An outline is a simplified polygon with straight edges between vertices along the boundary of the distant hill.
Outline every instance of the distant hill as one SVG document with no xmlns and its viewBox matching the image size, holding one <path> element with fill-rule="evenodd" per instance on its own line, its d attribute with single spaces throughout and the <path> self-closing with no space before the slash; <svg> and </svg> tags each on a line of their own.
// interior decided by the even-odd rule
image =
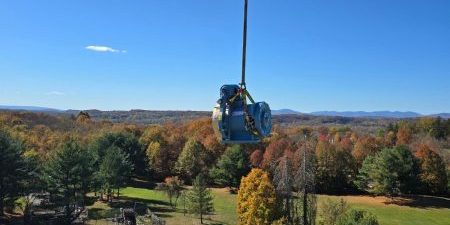
<svg viewBox="0 0 450 225">
<path fill-rule="evenodd" d="M 61 112 L 62 110 L 51 108 L 35 106 L 14 106 L 4 105 L 0 105 L 0 110 L 8 110 L 21 111 L 25 111 L 42 112 Z"/>
<path fill-rule="evenodd" d="M 271 110 L 272 115 L 283 115 L 292 114 L 296 115 L 299 114 L 303 114 L 299 112 L 291 109 L 280 109 L 278 110 Z"/>
<path fill-rule="evenodd" d="M 317 111 L 319 112 L 314 112 L 310 113 L 313 115 L 322 116 L 332 116 L 349 117 L 353 117 L 357 118 L 361 117 L 374 118 L 412 118 L 424 116 L 424 115 L 414 112 L 406 111 L 408 112 L 392 111 L 376 111 L 372 112 L 358 111 L 346 111 L 342 112 L 334 111 Z"/>
<path fill-rule="evenodd" d="M 114 122 L 120 122 L 140 124 L 160 124 L 168 122 L 181 122 L 201 118 L 211 117 L 212 112 L 204 111 L 169 111 L 147 110 L 137 110 L 123 111 L 117 110 L 111 111 L 89 110 L 82 110 L 88 113 L 93 120 L 98 121 L 104 120 Z M 81 110 L 68 110 L 63 112 L 66 114 L 77 115 Z"/>
<path fill-rule="evenodd" d="M 446 119 L 450 119 L 450 113 L 441 113 L 437 114 L 433 114 L 432 116 L 436 117 L 440 117 Z"/>
<path fill-rule="evenodd" d="M 196 119 L 202 117 L 211 117 L 211 111 L 195 111 L 185 110 L 181 111 L 159 110 L 134 110 L 124 111 L 118 110 L 106 111 L 94 110 L 83 110 L 89 113 L 92 119 L 97 120 L 108 120 L 114 122 L 124 122 L 150 124 L 165 122 L 176 122 L 185 120 Z M 352 118 L 383 118 L 402 119 L 415 118 L 425 116 L 440 117 L 446 119 L 450 119 L 450 113 L 443 113 L 428 115 L 423 115 L 415 112 L 405 111 L 407 112 L 395 111 L 376 111 L 372 112 L 360 111 L 320 111 L 309 113 L 303 113 L 292 109 L 284 108 L 286 109 L 272 110 L 272 115 L 277 116 L 291 116 L 291 115 L 307 117 L 308 116 L 343 117 Z M 45 107 L 33 106 L 20 106 L 0 105 L 0 110 L 17 111 L 23 111 L 40 112 L 59 115 L 77 115 L 81 110 L 63 110 Z"/>
</svg>

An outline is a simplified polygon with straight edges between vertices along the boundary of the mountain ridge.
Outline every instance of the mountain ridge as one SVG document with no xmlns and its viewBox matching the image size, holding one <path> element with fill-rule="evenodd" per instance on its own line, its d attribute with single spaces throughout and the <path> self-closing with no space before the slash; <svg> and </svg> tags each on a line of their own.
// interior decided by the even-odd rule
<svg viewBox="0 0 450 225">
<path fill-rule="evenodd" d="M 402 119 L 422 117 L 428 116 L 435 117 L 439 117 L 443 118 L 448 119 L 450 118 L 450 113 L 439 113 L 426 115 L 411 111 L 342 111 L 317 111 L 309 113 L 305 113 L 297 111 L 292 109 L 286 108 L 281 108 L 283 109 L 272 110 L 272 114 L 277 116 L 288 115 L 303 115 L 326 116 L 351 117 L 354 118 L 391 118 Z M 207 111 L 195 110 L 146 110 L 142 109 L 122 110 L 99 110 L 95 109 L 83 110 L 72 109 L 64 110 L 53 108 L 48 107 L 32 106 L 22 106 L 4 105 L 0 105 L 0 110 L 25 111 L 39 112 L 58 113 L 76 114 L 80 111 L 88 111 L 101 114 L 103 112 L 116 112 L 127 113 L 146 112 L 144 111 L 153 112 L 196 112 L 207 113 Z"/>
</svg>

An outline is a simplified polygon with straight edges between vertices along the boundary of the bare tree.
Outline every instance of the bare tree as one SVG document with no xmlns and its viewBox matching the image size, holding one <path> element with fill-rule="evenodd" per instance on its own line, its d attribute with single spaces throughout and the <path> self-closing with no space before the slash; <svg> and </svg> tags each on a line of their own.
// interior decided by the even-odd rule
<svg viewBox="0 0 450 225">
<path fill-rule="evenodd" d="M 281 198 L 282 210 L 282 214 L 288 224 L 293 224 L 293 220 L 292 220 L 294 212 L 293 211 L 294 207 L 293 206 L 293 191 L 294 181 L 293 170 L 292 166 L 291 159 L 286 156 L 283 156 L 278 160 L 275 168 L 274 175 L 273 179 L 278 196 Z"/>
<path fill-rule="evenodd" d="M 296 192 L 295 194 L 296 200 L 293 207 L 293 224 L 306 225 L 314 225 L 316 216 L 317 206 L 316 198 L 315 193 L 315 156 L 313 150 L 314 143 L 309 140 L 306 140 L 296 152 L 296 156 L 299 161 L 299 166 L 296 172 L 294 185 Z"/>
<path fill-rule="evenodd" d="M 315 182 L 315 156 L 313 151 L 315 143 L 307 138 L 310 135 L 306 135 L 300 144 L 301 147 L 296 151 L 294 155 L 285 155 L 277 160 L 273 165 L 274 171 L 273 176 L 273 180 L 278 196 L 280 197 L 282 206 L 281 211 L 282 216 L 286 224 L 293 225 L 315 225 L 316 209 Z"/>
</svg>

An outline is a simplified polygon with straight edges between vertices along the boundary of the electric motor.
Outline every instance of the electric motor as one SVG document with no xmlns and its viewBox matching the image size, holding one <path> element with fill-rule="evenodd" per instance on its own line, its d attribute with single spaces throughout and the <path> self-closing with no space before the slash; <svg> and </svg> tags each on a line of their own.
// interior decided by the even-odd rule
<svg viewBox="0 0 450 225">
<path fill-rule="evenodd" d="M 271 111 L 269 105 L 265 102 L 257 102 L 250 104 L 246 104 L 246 101 L 240 93 L 241 88 L 237 85 L 223 85 L 220 90 L 220 98 L 214 108 L 212 117 L 214 130 L 217 136 L 222 143 L 256 143 L 262 140 L 261 139 L 270 135 L 272 126 L 271 117 Z"/>
</svg>

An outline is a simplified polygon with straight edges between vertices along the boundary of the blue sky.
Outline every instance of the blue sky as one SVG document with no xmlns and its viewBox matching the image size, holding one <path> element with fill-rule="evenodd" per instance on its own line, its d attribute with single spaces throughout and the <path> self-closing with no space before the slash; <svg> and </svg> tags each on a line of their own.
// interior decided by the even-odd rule
<svg viewBox="0 0 450 225">
<path fill-rule="evenodd" d="M 164 0 L 130 1 L 109 0 L 45 1 L 6 0 L 0 2 L 0 105 L 31 105 L 53 107 L 63 109 L 121 109 L 210 110 L 219 96 L 218 90 L 223 83 L 239 83 L 240 75 L 242 20 L 242 0 Z M 388 110 L 415 111 L 423 113 L 450 112 L 450 1 L 379 0 L 375 1 L 269 0 L 250 0 L 248 44 L 247 85 L 254 98 L 268 102 L 273 109 L 289 108 L 304 112 L 324 110 Z"/>
</svg>

